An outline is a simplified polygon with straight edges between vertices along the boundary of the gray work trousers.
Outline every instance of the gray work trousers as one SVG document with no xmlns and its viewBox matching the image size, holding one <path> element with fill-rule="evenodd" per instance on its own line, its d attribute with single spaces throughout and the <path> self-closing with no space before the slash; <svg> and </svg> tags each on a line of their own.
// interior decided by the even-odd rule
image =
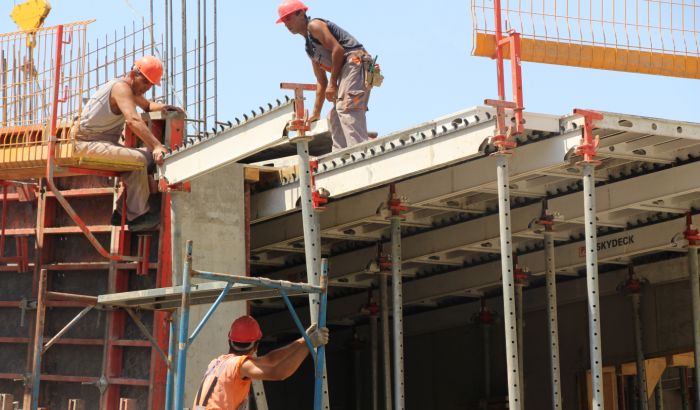
<svg viewBox="0 0 700 410">
<path fill-rule="evenodd" d="M 333 151 L 353 146 L 368 140 L 366 116 L 370 91 L 365 88 L 364 79 L 364 69 L 361 53 L 349 53 L 343 66 L 341 73 L 336 101 L 329 113 L 333 146 Z"/>
<path fill-rule="evenodd" d="M 81 154 L 92 157 L 102 157 L 117 161 L 122 160 L 130 162 L 140 162 L 144 165 L 139 170 L 124 172 L 119 175 L 126 186 L 127 204 L 127 220 L 133 220 L 149 211 L 148 201 L 150 193 L 149 179 L 147 171 L 148 167 L 153 161 L 152 156 L 146 148 L 129 148 L 113 142 L 107 141 L 85 141 L 77 140 L 75 146 L 75 152 Z M 118 200 L 117 209 L 121 212 L 122 201 Z"/>
</svg>

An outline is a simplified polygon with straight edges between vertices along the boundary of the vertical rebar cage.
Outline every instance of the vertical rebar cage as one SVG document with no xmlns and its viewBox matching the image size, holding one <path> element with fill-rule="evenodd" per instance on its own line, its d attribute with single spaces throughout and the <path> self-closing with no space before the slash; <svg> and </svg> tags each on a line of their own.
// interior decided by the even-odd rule
<svg viewBox="0 0 700 410">
<path fill-rule="evenodd" d="M 698 32 L 700 21 L 700 6 L 694 1 L 676 0 L 501 0 L 501 9 L 505 28 L 514 30 L 522 35 L 522 59 L 526 61 L 688 78 L 700 78 L 700 43 Z M 472 0 L 471 9 L 473 32 L 473 54 L 478 56 L 493 57 L 495 48 L 494 0 Z"/>
<path fill-rule="evenodd" d="M 87 26 L 93 21 L 83 21 L 63 25 L 63 37 L 58 39 L 59 25 L 35 30 L 0 34 L 0 177 L 15 176 L 19 178 L 23 176 L 18 170 L 44 164 L 48 154 L 48 141 L 54 104 L 57 108 L 56 115 L 57 160 L 72 155 L 72 145 L 69 129 L 81 112 L 85 64 L 86 36 Z M 62 57 L 60 68 L 55 65 L 56 51 L 60 47 Z"/>
</svg>

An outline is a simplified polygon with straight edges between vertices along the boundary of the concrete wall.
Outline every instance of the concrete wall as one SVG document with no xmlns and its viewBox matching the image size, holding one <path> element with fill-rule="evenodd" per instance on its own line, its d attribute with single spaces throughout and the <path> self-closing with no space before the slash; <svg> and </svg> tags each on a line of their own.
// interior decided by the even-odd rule
<svg viewBox="0 0 700 410">
<path fill-rule="evenodd" d="M 193 265 L 195 269 L 215 272 L 245 274 L 245 231 L 243 166 L 235 164 L 218 170 L 192 181 L 192 191 L 188 193 L 176 193 L 177 220 L 181 230 L 181 250 L 187 240 L 193 240 Z M 246 313 L 245 302 L 228 302 L 222 304 L 211 318 L 189 350 L 186 383 L 186 403 L 188 407 L 193 401 L 205 370 L 210 361 L 219 355 L 228 353 L 227 336 L 231 324 L 234 319 Z M 190 315 L 190 335 L 210 305 L 193 306 Z"/>
<path fill-rule="evenodd" d="M 482 329 L 470 321 L 479 308 L 478 302 L 474 302 L 407 316 L 405 320 L 406 409 L 475 409 L 484 389 Z M 638 273 L 652 281 L 642 295 L 645 352 L 650 356 L 693 349 L 690 295 L 687 281 L 679 279 L 687 274 L 685 258 L 639 267 Z M 579 381 L 589 366 L 588 326 L 585 279 L 562 281 L 559 286 L 559 324 L 563 409 L 579 409 Z M 544 287 L 525 291 L 525 399 L 527 409 L 551 409 L 551 395 Z M 603 350 L 605 366 L 634 361 L 634 344 L 631 299 L 616 292 L 616 285 L 625 280 L 626 270 L 604 273 L 601 278 L 601 301 Z M 370 409 L 370 354 L 367 346 L 361 353 L 361 377 L 363 382 L 357 391 L 353 367 L 353 352 L 348 348 L 352 331 L 338 329 L 332 332 L 329 359 L 330 395 L 333 409 Z M 270 408 L 303 409 L 310 399 L 312 377 L 308 368 L 282 383 L 267 383 Z M 492 396 L 504 398 L 507 394 L 505 379 L 505 356 L 503 322 L 498 320 L 491 328 Z M 680 408 L 678 392 L 667 391 L 665 395 L 666 408 Z M 499 315 L 503 310 L 501 298 L 488 300 L 489 307 Z M 368 342 L 367 325 L 356 327 L 360 337 Z"/>
</svg>

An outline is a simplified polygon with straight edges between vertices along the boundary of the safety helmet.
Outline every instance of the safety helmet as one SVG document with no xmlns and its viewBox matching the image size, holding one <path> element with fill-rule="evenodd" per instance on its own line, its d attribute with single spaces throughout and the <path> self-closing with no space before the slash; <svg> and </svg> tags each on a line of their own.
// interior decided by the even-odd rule
<svg viewBox="0 0 700 410">
<path fill-rule="evenodd" d="M 246 315 L 238 318 L 232 323 L 228 337 L 231 342 L 242 343 L 250 343 L 258 341 L 262 338 L 262 332 L 257 321 L 253 317 Z"/>
<path fill-rule="evenodd" d="M 145 78 L 150 82 L 155 85 L 160 86 L 161 79 L 163 72 L 163 66 L 160 60 L 153 56 L 148 55 L 143 57 L 136 61 L 134 65 Z"/>
<path fill-rule="evenodd" d="M 298 11 L 307 11 L 308 7 L 304 3 L 299 0 L 284 0 L 278 7 L 279 18 L 276 22 L 277 24 L 282 23 L 284 18 Z"/>
</svg>

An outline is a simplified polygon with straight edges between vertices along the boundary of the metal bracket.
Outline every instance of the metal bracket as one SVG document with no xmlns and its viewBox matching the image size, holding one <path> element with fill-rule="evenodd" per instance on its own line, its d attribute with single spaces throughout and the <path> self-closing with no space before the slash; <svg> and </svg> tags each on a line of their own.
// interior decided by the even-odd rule
<svg viewBox="0 0 700 410">
<path fill-rule="evenodd" d="M 26 298 L 22 298 L 19 303 L 19 309 L 21 310 L 20 319 L 20 327 L 24 327 L 25 325 L 26 310 L 35 310 L 37 305 L 37 301 L 30 301 Z"/>
<path fill-rule="evenodd" d="M 600 164 L 602 162 L 594 159 L 600 141 L 599 136 L 593 136 L 594 121 L 601 120 L 605 117 L 601 113 L 590 110 L 578 109 L 574 109 L 574 113 L 582 116 L 584 120 L 583 135 L 580 145 L 576 149 L 576 154 L 584 157 L 580 164 L 586 163 L 596 165 Z"/>
<path fill-rule="evenodd" d="M 311 182 L 312 196 L 312 203 L 314 210 L 321 211 L 325 209 L 324 206 L 328 201 L 329 192 L 324 189 L 317 189 L 315 185 L 315 178 L 314 174 L 318 171 L 318 159 L 309 160 Z"/>
</svg>

